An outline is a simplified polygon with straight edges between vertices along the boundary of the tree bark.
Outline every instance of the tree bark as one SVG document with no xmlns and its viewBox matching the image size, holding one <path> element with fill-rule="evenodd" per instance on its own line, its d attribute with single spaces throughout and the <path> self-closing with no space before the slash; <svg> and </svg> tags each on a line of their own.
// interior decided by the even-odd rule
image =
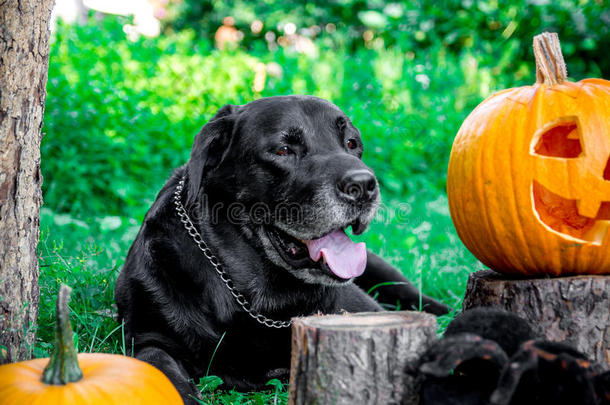
<svg viewBox="0 0 610 405">
<path fill-rule="evenodd" d="M 46 95 L 49 49 L 49 23 L 53 0 L 0 0 L 0 363 L 17 361 L 30 356 L 33 347 L 39 295 L 38 286 L 38 264 L 36 251 L 39 235 L 39 210 L 41 203 L 40 145 L 43 113 Z"/>
<path fill-rule="evenodd" d="M 369 313 L 307 317 L 295 319 L 292 328 L 292 350 L 289 405 L 366 404 L 418 404 L 418 388 L 414 379 L 405 373 L 405 368 L 408 363 L 416 360 L 436 338 L 436 321 L 434 316 L 424 313 L 403 311 L 405 312 Z"/>
<path fill-rule="evenodd" d="M 540 335 L 551 341 L 564 342 L 573 346 L 601 365 L 610 368 L 610 276 L 578 276 L 540 279 L 513 279 L 492 271 L 486 270 L 472 273 L 468 281 L 463 307 L 463 310 L 479 306 L 493 306 L 506 309 L 528 320 Z"/>
</svg>

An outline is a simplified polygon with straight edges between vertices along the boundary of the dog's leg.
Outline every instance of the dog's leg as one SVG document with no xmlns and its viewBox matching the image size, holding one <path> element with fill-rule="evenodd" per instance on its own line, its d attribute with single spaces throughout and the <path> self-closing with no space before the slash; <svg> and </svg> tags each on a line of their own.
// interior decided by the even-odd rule
<svg viewBox="0 0 610 405">
<path fill-rule="evenodd" d="M 449 307 L 442 303 L 432 298 L 422 294 L 419 290 L 396 269 L 389 264 L 380 257 L 367 250 L 367 263 L 366 268 L 362 276 L 358 277 L 355 281 L 357 285 L 365 291 L 377 286 L 375 290 L 379 294 L 377 298 L 380 303 L 395 304 L 399 301 L 403 309 L 408 310 L 420 310 L 420 295 L 421 297 L 421 309 L 436 315 L 442 315 L 449 312 Z M 379 285 L 384 283 L 392 283 L 385 285 Z"/>
<path fill-rule="evenodd" d="M 192 397 L 201 398 L 201 395 L 193 383 L 189 382 L 188 378 L 188 374 L 184 368 L 172 357 L 165 351 L 156 347 L 149 346 L 138 351 L 136 358 L 153 365 L 165 374 L 177 389 L 186 405 L 196 405 L 200 404 Z"/>
</svg>

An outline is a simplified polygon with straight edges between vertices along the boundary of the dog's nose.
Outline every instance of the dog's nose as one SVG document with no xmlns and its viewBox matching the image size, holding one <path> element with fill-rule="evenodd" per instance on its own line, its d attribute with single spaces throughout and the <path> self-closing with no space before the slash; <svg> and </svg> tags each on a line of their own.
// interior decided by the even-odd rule
<svg viewBox="0 0 610 405">
<path fill-rule="evenodd" d="M 365 203 L 373 200 L 376 194 L 376 180 L 374 175 L 368 170 L 349 170 L 337 184 L 340 196 L 352 202 Z"/>
</svg>

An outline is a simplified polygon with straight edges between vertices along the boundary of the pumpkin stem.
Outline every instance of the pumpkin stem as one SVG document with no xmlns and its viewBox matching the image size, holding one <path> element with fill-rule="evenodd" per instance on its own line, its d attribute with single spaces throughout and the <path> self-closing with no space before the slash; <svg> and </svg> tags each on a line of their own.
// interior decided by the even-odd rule
<svg viewBox="0 0 610 405">
<path fill-rule="evenodd" d="M 73 332 L 70 324 L 69 315 L 68 303 L 70 299 L 71 288 L 64 284 L 61 284 L 58 294 L 56 305 L 56 326 L 54 348 L 48 364 L 43 373 L 42 382 L 51 385 L 63 385 L 81 380 L 83 375 L 78 363 L 76 350 L 73 341 Z"/>
<path fill-rule="evenodd" d="M 559 84 L 567 80 L 567 70 L 561 50 L 558 34 L 545 32 L 534 37 L 533 42 L 533 47 L 536 64 L 536 83 L 548 85 L 554 85 Z"/>
</svg>

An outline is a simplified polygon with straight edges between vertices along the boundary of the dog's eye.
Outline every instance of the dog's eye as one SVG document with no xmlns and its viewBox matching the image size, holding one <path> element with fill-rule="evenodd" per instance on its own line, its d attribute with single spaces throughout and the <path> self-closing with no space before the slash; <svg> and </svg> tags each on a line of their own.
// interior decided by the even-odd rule
<svg viewBox="0 0 610 405">
<path fill-rule="evenodd" d="M 348 149 L 352 149 L 352 150 L 357 148 L 358 146 L 358 144 L 356 140 L 352 138 L 348 139 L 346 144 L 347 144 Z"/>
<path fill-rule="evenodd" d="M 281 146 L 276 152 L 277 155 L 281 156 L 285 156 L 290 154 L 293 153 L 291 149 L 287 146 Z"/>
</svg>

